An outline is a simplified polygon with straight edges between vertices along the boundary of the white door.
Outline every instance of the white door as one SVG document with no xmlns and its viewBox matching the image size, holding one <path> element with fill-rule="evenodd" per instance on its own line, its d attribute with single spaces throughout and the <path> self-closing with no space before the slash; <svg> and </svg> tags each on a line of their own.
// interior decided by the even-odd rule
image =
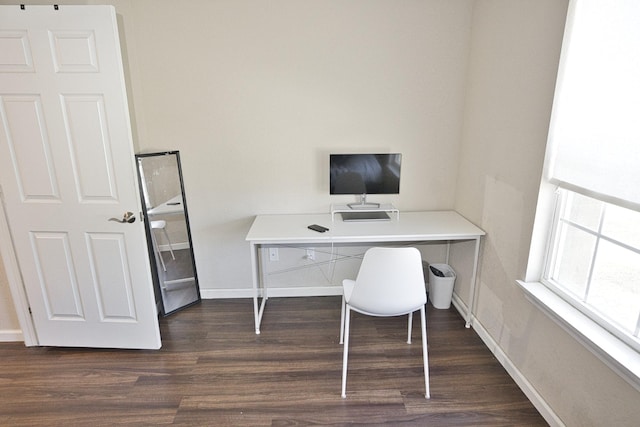
<svg viewBox="0 0 640 427">
<path fill-rule="evenodd" d="M 141 209 L 135 172 L 135 165 L 115 10 L 110 6 L 17 6 L 0 6 L 0 182 L 8 224 L 30 307 L 39 345 L 126 348 L 159 348 L 161 344 L 143 223 L 138 218 Z M 126 211 L 134 212 L 137 221 L 121 223 L 110 219 L 122 219 Z"/>
</svg>

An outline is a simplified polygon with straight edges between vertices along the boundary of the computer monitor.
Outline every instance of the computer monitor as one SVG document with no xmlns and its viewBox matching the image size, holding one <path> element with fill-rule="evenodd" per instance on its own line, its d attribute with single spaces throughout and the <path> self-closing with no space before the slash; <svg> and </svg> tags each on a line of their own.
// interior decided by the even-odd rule
<svg viewBox="0 0 640 427">
<path fill-rule="evenodd" d="M 366 203 L 367 194 L 399 194 L 400 186 L 400 176 L 402 155 L 398 153 L 391 153 L 387 154 L 330 154 L 330 195 L 361 195 L 361 203 L 349 204 L 351 208 L 368 207 L 379 204 Z"/>
</svg>

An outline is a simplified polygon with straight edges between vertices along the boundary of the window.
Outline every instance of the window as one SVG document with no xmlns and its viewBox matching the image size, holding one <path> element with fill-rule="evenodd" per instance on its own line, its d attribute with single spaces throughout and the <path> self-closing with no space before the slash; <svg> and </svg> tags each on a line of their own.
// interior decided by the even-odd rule
<svg viewBox="0 0 640 427">
<path fill-rule="evenodd" d="M 519 282 L 528 299 L 640 391 L 640 123 L 640 27 L 640 0 L 570 0 L 555 91 L 532 243 L 525 280 Z"/>
<path fill-rule="evenodd" d="M 560 189 L 558 193 L 558 199 L 548 260 L 542 281 L 576 308 L 634 348 L 640 351 L 640 213 L 567 190 Z"/>
</svg>

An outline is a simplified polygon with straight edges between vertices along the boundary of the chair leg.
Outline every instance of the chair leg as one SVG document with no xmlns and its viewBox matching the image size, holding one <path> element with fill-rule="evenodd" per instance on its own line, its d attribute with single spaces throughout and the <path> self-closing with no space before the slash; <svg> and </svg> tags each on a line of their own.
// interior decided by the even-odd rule
<svg viewBox="0 0 640 427">
<path fill-rule="evenodd" d="M 428 362 L 427 337 L 426 319 L 425 310 L 424 306 L 420 309 L 421 319 L 422 338 L 423 352 L 423 359 L 425 379 L 425 391 L 426 389 L 425 398 L 430 399 L 429 371 Z"/>
<path fill-rule="evenodd" d="M 408 318 L 408 334 L 407 343 L 410 344 L 411 344 L 412 327 L 412 323 L 413 313 L 409 313 Z"/>
<path fill-rule="evenodd" d="M 344 333 L 345 321 L 345 298 L 343 294 L 342 298 L 341 307 L 341 313 L 340 334 L 340 344 L 343 344 Z"/>
<path fill-rule="evenodd" d="M 152 230 L 152 241 L 154 249 L 154 252 L 156 256 L 160 261 L 163 269 L 166 273 L 166 266 L 155 237 Z"/>
<path fill-rule="evenodd" d="M 345 319 L 344 336 L 343 360 L 342 383 L 342 390 L 341 397 L 346 399 L 346 383 L 347 375 L 348 353 L 349 336 L 350 324 L 350 308 L 346 307 Z"/>
<path fill-rule="evenodd" d="M 171 242 L 169 238 L 168 231 L 167 233 L 166 228 L 164 228 L 162 229 L 165 235 L 165 237 L 167 240 L 171 255 L 173 260 L 175 260 L 175 256 L 173 251 Z"/>
</svg>

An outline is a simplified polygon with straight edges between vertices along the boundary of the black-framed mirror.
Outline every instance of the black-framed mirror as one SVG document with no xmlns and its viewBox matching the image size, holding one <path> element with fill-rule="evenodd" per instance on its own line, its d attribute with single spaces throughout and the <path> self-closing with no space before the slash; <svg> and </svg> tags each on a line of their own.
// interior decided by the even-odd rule
<svg viewBox="0 0 640 427">
<path fill-rule="evenodd" d="M 197 303 L 201 300 L 190 230 L 182 173 L 179 151 L 169 151 L 135 155 L 136 159 L 149 253 L 156 294 L 156 298 L 160 314 L 165 316 Z"/>
</svg>

